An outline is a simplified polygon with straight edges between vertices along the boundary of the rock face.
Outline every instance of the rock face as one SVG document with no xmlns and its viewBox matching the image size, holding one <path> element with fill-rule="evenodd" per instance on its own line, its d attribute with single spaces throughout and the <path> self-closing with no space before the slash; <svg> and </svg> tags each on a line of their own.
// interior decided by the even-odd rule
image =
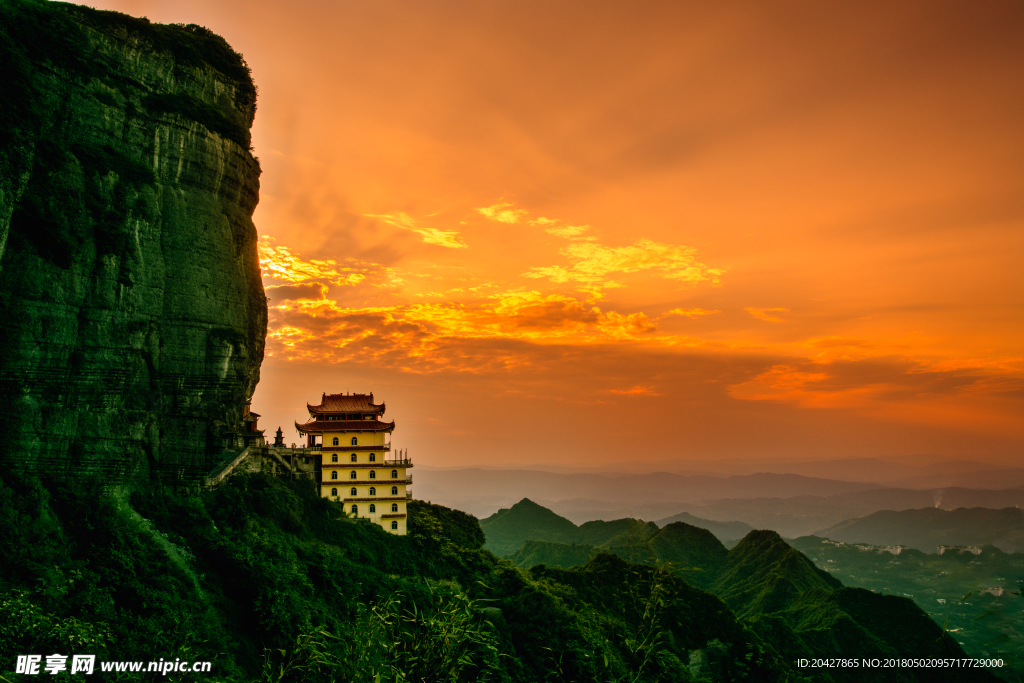
<svg viewBox="0 0 1024 683">
<path fill-rule="evenodd" d="M 36 0 L 0 0 L 0 225 L 0 466 L 131 489 L 194 483 L 221 459 L 226 433 L 233 429 L 258 380 L 266 332 L 267 306 L 260 278 L 252 213 L 258 201 L 259 162 L 249 153 L 249 131 L 255 112 L 256 91 L 244 62 L 221 38 L 200 27 L 158 25 L 116 13 Z"/>
</svg>

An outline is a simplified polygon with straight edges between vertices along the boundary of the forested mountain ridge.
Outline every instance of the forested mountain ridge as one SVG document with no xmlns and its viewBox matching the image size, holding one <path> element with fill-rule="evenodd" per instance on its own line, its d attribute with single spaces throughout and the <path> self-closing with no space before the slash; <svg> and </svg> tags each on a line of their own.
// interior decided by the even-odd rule
<svg viewBox="0 0 1024 683">
<path fill-rule="evenodd" d="M 476 519 L 462 512 L 420 502 L 410 504 L 410 535 L 401 538 L 347 517 L 337 505 L 318 497 L 308 483 L 288 482 L 259 475 L 237 476 L 214 490 L 190 497 L 136 494 L 120 503 L 97 492 L 5 475 L 0 493 L 0 601 L 8 617 L 0 625 L 0 660 L 10 662 L 24 652 L 82 652 L 82 641 L 101 659 L 148 659 L 154 655 L 213 661 L 218 680 L 233 681 L 401 681 L 718 681 L 883 680 L 829 676 L 796 669 L 792 651 L 835 656 L 834 642 L 853 653 L 861 641 L 874 645 L 869 651 L 920 657 L 940 651 L 963 657 L 960 647 L 904 599 L 885 609 L 902 615 L 907 632 L 921 637 L 898 647 L 877 645 L 882 638 L 846 613 L 841 590 L 810 589 L 777 614 L 743 620 L 721 599 L 691 584 L 688 575 L 599 553 L 582 567 L 521 569 L 481 548 L 484 539 Z M 967 678 L 905 676 L 904 680 L 995 680 L 977 670 Z M 821 613 L 860 638 L 821 630 Z"/>
<path fill-rule="evenodd" d="M 684 578 L 686 582 L 719 597 L 739 619 L 785 660 L 793 662 L 800 658 L 826 658 L 851 655 L 859 658 L 944 657 L 961 649 L 954 639 L 911 600 L 845 586 L 772 531 L 751 531 L 730 551 L 707 530 L 676 521 L 655 533 L 624 535 L 607 540 L 602 546 L 530 540 L 509 557 L 521 567 L 529 567 L 532 574 L 555 571 L 548 565 L 571 567 L 594 561 L 603 550 L 629 560 L 659 567 Z M 988 672 L 886 671 L 816 671 L 814 681 L 965 680 L 972 676 L 989 677 Z M 530 515 L 520 518 L 525 522 L 532 519 L 552 520 L 530 503 Z M 648 527 L 636 520 L 631 529 Z M 531 536 L 528 529 L 518 529 L 520 535 Z M 506 514 L 506 526 L 515 518 Z"/>
<path fill-rule="evenodd" d="M 236 476 L 215 490 L 189 497 L 136 494 L 121 503 L 95 492 L 6 475 L 0 490 L 0 601 L 7 617 L 0 626 L 0 660 L 12 665 L 18 653 L 83 652 L 83 641 L 99 659 L 149 659 L 154 655 L 213 661 L 218 681 L 376 681 L 502 681 L 691 681 L 691 660 L 713 680 L 799 680 L 791 666 L 734 617 L 726 604 L 668 572 L 602 554 L 580 569 L 524 571 L 480 548 L 484 538 L 475 517 L 418 501 L 410 504 L 410 534 L 402 538 L 346 517 L 340 507 L 317 496 L 312 486 L 255 475 Z"/>
</svg>

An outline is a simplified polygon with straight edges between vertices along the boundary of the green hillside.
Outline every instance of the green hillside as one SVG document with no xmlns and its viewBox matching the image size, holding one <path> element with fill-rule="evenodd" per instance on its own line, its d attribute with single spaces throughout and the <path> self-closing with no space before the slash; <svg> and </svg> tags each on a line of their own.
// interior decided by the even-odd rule
<svg viewBox="0 0 1024 683">
<path fill-rule="evenodd" d="M 511 557 L 529 540 L 588 545 L 608 549 L 624 557 L 637 553 L 643 545 L 666 545 L 666 552 L 673 554 L 667 547 L 673 545 L 675 532 L 664 535 L 658 524 L 627 518 L 609 521 L 595 520 L 578 525 L 529 499 L 525 498 L 508 509 L 503 509 L 479 522 L 486 537 L 485 548 L 503 557 Z M 702 524 L 687 524 L 691 528 L 704 528 L 703 523 L 736 530 L 747 526 L 740 523 L 718 523 L 692 518 Z M 697 544 L 706 544 L 714 539 L 713 532 Z M 680 558 L 672 561 L 687 561 Z M 661 557 L 656 551 L 654 557 Z"/>
<path fill-rule="evenodd" d="M 949 657 L 961 647 L 937 622 L 911 600 L 846 586 L 772 531 L 751 531 L 729 552 L 710 531 L 677 522 L 644 539 L 626 542 L 622 536 L 605 543 L 603 549 L 629 560 L 666 569 L 697 589 L 703 589 L 717 596 L 784 661 L 795 662 L 801 658 L 827 658 L 850 655 L 861 658 Z M 528 540 L 510 559 L 535 574 L 553 572 L 555 567 L 590 564 L 602 548 L 590 545 Z M 815 671 L 812 679 L 826 681 L 936 681 L 995 680 L 989 673 L 981 671 L 896 670 L 850 670 Z M 693 671 L 712 664 L 719 655 L 707 648 Z"/>
<path fill-rule="evenodd" d="M 556 514 L 544 507 L 525 498 L 508 509 L 503 509 L 480 521 L 480 526 L 486 537 L 485 548 L 500 556 L 506 556 L 516 551 L 527 539 L 566 542 L 573 542 L 578 529 L 573 522 Z"/>
<path fill-rule="evenodd" d="M 722 569 L 709 586 L 710 590 L 721 597 L 740 615 L 768 614 L 784 609 L 804 592 L 813 588 L 829 591 L 842 587 L 842 583 L 816 567 L 807 557 L 784 542 L 778 534 L 772 531 L 752 531 L 735 547 L 729 551 Z"/>
<path fill-rule="evenodd" d="M 596 552 L 583 566 L 520 568 L 480 547 L 485 538 L 475 517 L 423 502 L 410 502 L 410 534 L 401 538 L 350 518 L 307 484 L 254 475 L 236 476 L 215 490 L 188 497 L 137 494 L 122 500 L 60 484 L 6 476 L 0 488 L 0 658 L 9 668 L 19 653 L 94 653 L 99 661 L 174 658 L 213 662 L 214 680 L 237 682 L 521 682 L 893 680 L 995 681 L 987 672 L 902 671 L 903 678 L 850 678 L 851 673 L 798 670 L 794 652 L 829 658 L 839 652 L 921 656 L 941 650 L 960 657 L 964 652 L 909 600 L 844 589 L 773 535 L 755 531 L 729 554 L 708 531 L 681 524 L 669 525 L 646 543 L 656 554 L 685 553 L 705 564 L 724 600 L 693 585 L 692 572 L 629 562 L 612 554 Z M 8 681 L 37 680 L 7 670 L 0 673 Z"/>
<path fill-rule="evenodd" d="M 212 661 L 214 681 L 268 681 L 688 681 L 692 662 L 712 661 L 733 680 L 794 681 L 793 668 L 734 617 L 724 603 L 665 572 L 601 554 L 579 569 L 525 571 L 479 547 L 483 537 L 475 517 L 418 501 L 410 503 L 410 535 L 401 538 L 348 518 L 339 506 L 318 497 L 311 486 L 254 475 L 234 477 L 215 490 L 188 497 L 134 495 L 118 502 L 96 491 L 5 476 L 0 491 L 0 654 L 6 681 L 37 680 L 10 671 L 18 653 L 94 653 L 100 661 L 163 658 Z"/>
<path fill-rule="evenodd" d="M 844 583 L 863 587 L 878 593 L 905 597 L 912 600 L 938 624 L 944 625 L 973 656 L 1002 658 L 1006 663 L 1006 671 L 1015 670 L 1020 677 L 1024 673 L 1024 599 L 1020 596 L 1024 585 L 1024 554 L 1006 554 L 991 546 L 983 547 L 977 555 L 971 552 L 923 553 L 916 550 L 903 550 L 898 555 L 876 546 L 852 545 L 812 536 L 795 539 L 790 542 L 817 565 Z"/>
<path fill-rule="evenodd" d="M 572 544 L 527 540 L 520 549 L 507 558 L 521 568 L 528 568 L 540 565 L 546 565 L 554 567 L 568 568 L 585 565 L 595 556 L 602 551 L 595 546 L 586 544 Z"/>
</svg>

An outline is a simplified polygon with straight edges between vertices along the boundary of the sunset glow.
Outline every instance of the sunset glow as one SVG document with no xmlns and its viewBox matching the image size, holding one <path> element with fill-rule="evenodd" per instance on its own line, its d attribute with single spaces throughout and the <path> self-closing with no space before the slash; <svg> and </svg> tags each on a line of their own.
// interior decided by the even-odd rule
<svg viewBox="0 0 1024 683">
<path fill-rule="evenodd" d="M 264 173 L 256 223 L 270 316 L 267 352 L 253 406 L 269 431 L 290 426 L 322 392 L 373 391 L 396 421 L 395 442 L 432 466 L 554 463 L 588 468 L 623 460 L 622 437 L 643 432 L 643 459 L 810 458 L 900 455 L 1014 461 L 1024 446 L 1024 46 L 1018 37 L 1024 10 L 1019 3 L 812 3 L 724 5 L 710 3 L 332 2 L 108 0 L 94 5 L 160 21 L 203 24 L 225 37 L 248 61 L 260 91 L 253 143 Z"/>
</svg>

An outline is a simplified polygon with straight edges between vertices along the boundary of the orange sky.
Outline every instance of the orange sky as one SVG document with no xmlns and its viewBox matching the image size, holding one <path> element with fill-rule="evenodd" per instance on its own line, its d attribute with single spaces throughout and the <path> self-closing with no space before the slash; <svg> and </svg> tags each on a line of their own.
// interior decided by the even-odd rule
<svg viewBox="0 0 1024 683">
<path fill-rule="evenodd" d="M 253 142 L 264 172 L 257 216 L 271 310 L 269 350 L 253 405 L 270 431 L 282 424 L 288 441 L 298 441 L 291 424 L 322 391 L 374 391 L 398 426 L 393 440 L 424 465 L 527 464 L 598 465 L 628 459 L 892 456 L 922 453 L 1006 461 L 1021 457 L 1024 440 L 1024 9 L 1020 3 L 713 3 L 292 1 L 113 0 L 95 5 L 161 21 L 204 24 L 224 36 L 248 59 L 260 92 Z"/>
</svg>

